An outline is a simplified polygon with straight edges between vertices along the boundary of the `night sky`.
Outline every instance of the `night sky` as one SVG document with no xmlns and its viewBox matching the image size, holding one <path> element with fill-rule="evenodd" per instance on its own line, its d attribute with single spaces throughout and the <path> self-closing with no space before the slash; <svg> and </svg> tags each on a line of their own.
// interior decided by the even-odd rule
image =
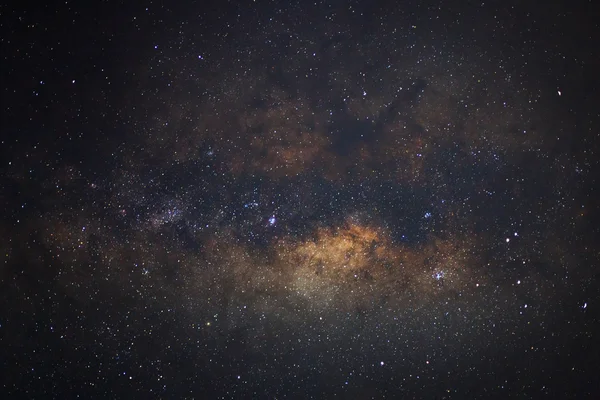
<svg viewBox="0 0 600 400">
<path fill-rule="evenodd" d="M 33 5 L 26 1 L 1 6 L 0 281 L 0 392 L 3 398 L 261 398 L 598 399 L 600 363 L 600 180 L 600 21 L 591 1 L 542 2 L 538 1 L 406 1 L 381 3 L 374 1 L 222 1 L 171 2 L 50 2 Z"/>
</svg>

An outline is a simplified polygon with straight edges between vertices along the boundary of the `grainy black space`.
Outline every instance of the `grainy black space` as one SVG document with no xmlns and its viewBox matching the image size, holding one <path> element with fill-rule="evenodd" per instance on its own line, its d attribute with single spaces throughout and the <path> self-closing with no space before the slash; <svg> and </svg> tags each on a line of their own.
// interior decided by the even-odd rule
<svg viewBox="0 0 600 400">
<path fill-rule="evenodd" d="M 23 2 L 0 6 L 1 36 L 0 256 L 0 390 L 3 398 L 263 398 L 594 399 L 600 391 L 599 184 L 600 130 L 600 18 L 591 0 L 557 3 L 512 1 L 284 2 L 258 0 L 233 2 Z"/>
</svg>

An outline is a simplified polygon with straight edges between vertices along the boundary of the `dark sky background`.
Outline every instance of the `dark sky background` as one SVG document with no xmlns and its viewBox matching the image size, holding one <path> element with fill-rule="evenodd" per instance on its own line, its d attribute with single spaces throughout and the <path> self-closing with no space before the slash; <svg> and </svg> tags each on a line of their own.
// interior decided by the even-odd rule
<svg viewBox="0 0 600 400">
<path fill-rule="evenodd" d="M 310 2 L 249 1 L 127 2 L 22 2 L 1 6 L 0 279 L 0 392 L 3 398 L 269 398 L 594 399 L 600 391 L 599 184 L 600 130 L 600 24 L 592 1 L 538 2 L 340 1 Z"/>
</svg>

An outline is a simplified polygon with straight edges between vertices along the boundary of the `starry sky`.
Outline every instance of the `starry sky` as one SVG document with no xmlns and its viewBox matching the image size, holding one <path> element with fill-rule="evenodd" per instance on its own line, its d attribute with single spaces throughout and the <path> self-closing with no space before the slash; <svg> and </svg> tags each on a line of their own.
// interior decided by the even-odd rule
<svg viewBox="0 0 600 400">
<path fill-rule="evenodd" d="M 243 1 L 52 2 L 35 7 L 25 3 L 1 7 L 0 271 L 0 391 L 15 398 L 281 398 L 592 399 L 598 391 L 600 304 L 600 216 L 598 211 L 600 146 L 600 27 L 590 1 L 545 2 L 323 1 Z"/>
</svg>

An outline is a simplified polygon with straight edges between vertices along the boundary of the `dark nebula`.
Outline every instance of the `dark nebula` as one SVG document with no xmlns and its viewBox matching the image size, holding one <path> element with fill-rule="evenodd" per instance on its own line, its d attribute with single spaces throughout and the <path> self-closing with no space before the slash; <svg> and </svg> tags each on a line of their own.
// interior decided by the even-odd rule
<svg viewBox="0 0 600 400">
<path fill-rule="evenodd" d="M 600 110 L 600 27 L 591 2 L 342 2 L 254 2 L 95 2 L 2 6 L 2 76 L 0 200 L 0 256 L 0 357 L 2 398 L 261 398 L 594 399 L 600 392 L 599 214 Z"/>
</svg>

